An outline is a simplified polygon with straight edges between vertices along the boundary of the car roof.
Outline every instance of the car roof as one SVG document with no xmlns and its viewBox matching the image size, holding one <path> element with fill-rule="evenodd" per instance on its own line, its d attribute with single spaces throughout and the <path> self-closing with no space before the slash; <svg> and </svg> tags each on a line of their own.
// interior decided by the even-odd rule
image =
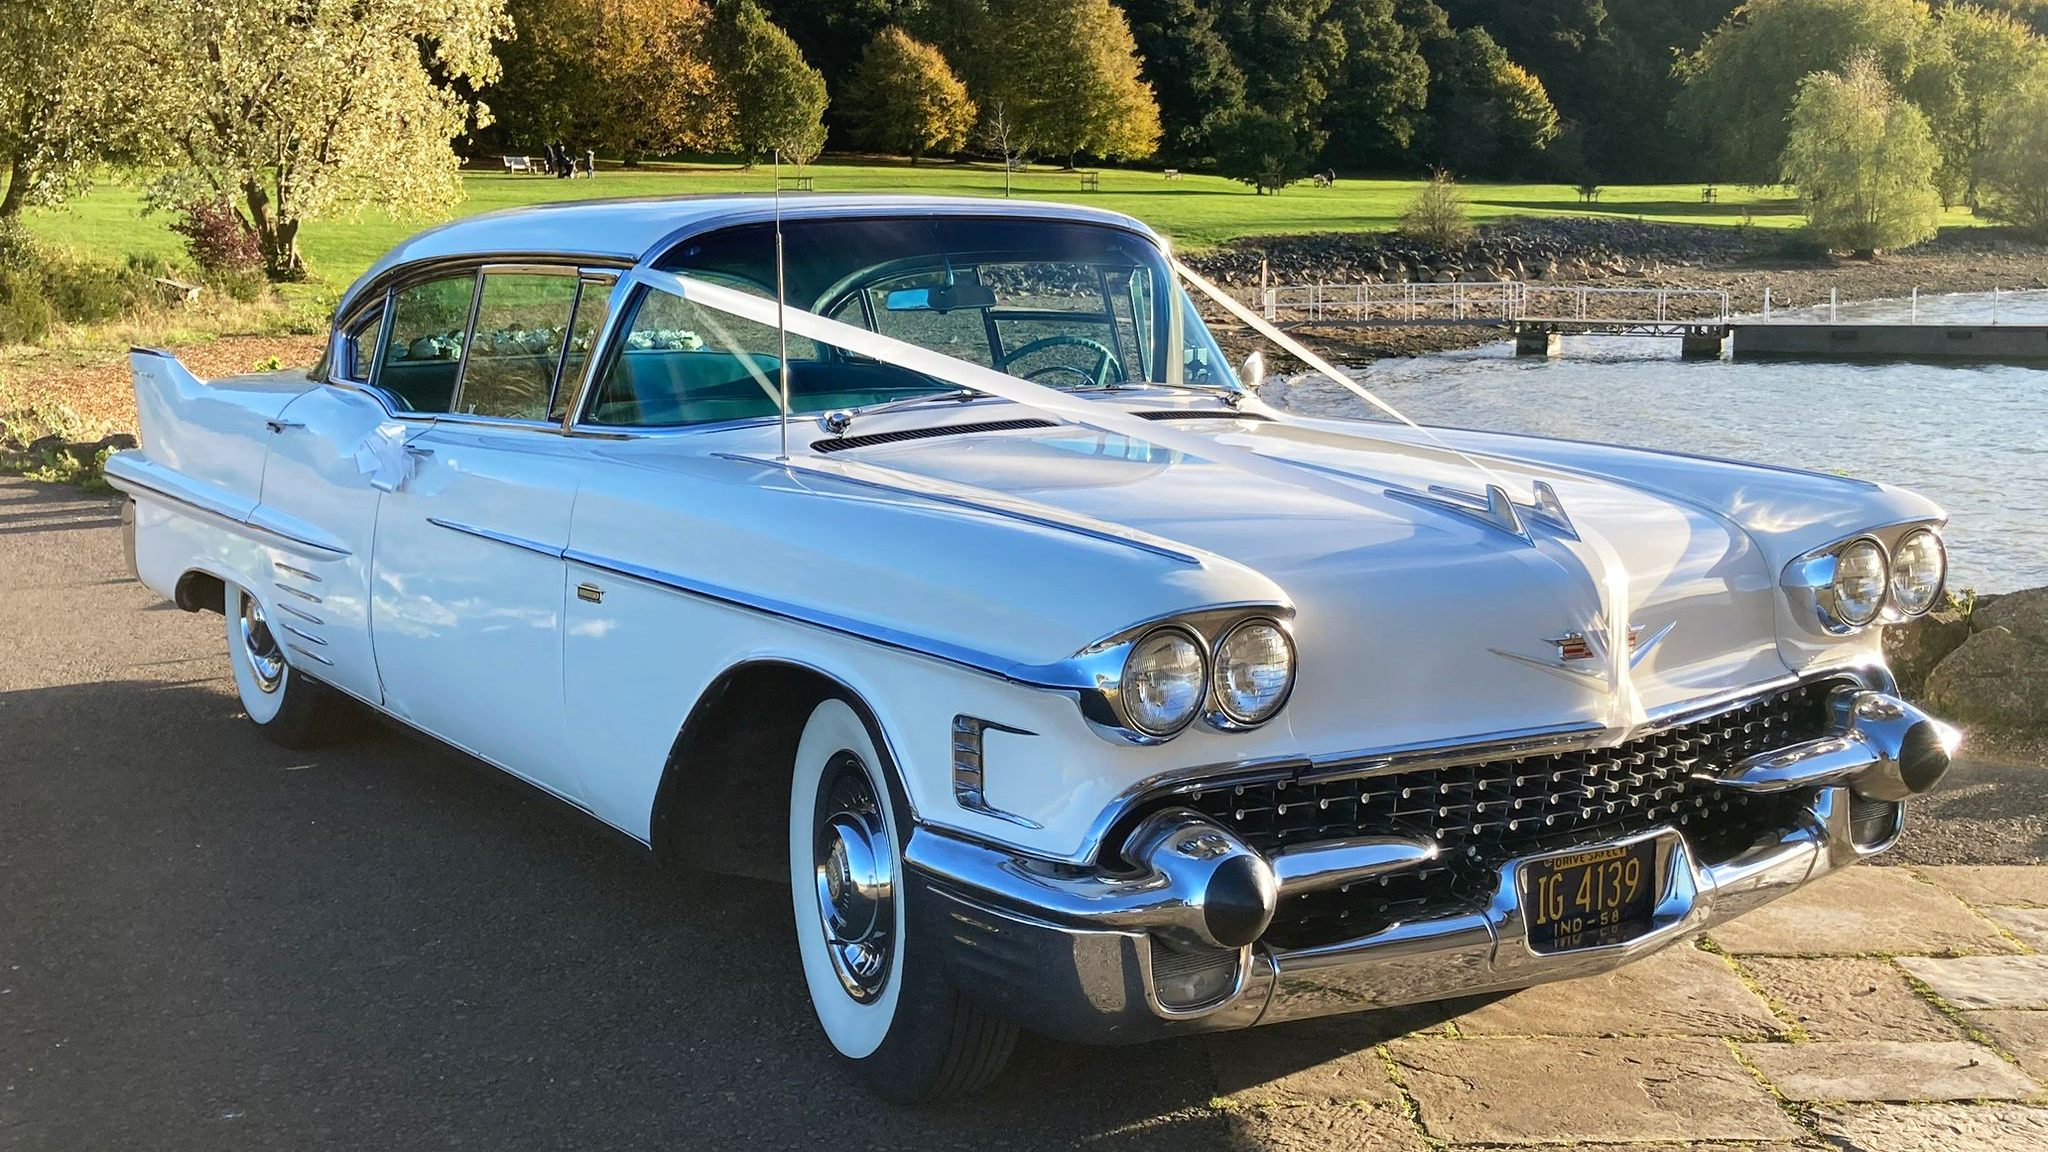
<svg viewBox="0 0 2048 1152">
<path fill-rule="evenodd" d="M 365 287 L 394 268 L 420 261 L 495 256 L 574 256 L 636 264 L 651 260 L 688 235 L 723 227 L 774 219 L 779 199 L 769 192 L 564 201 L 472 215 L 423 231 L 392 248 L 351 285 L 339 302 L 338 313 L 345 313 Z M 1070 204 L 993 198 L 916 195 L 810 193 L 780 196 L 779 207 L 783 219 L 946 215 L 1019 217 L 1098 223 L 1133 230 L 1157 239 L 1149 227 L 1124 214 Z"/>
</svg>

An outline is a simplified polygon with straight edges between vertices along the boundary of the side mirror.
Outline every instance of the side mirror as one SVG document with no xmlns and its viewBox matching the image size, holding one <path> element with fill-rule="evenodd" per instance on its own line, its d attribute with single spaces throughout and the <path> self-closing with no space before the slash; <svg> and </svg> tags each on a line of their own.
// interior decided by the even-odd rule
<svg viewBox="0 0 2048 1152">
<path fill-rule="evenodd" d="M 1247 392 L 1256 392 L 1266 377 L 1266 363 L 1262 351 L 1254 350 L 1243 361 L 1238 373 L 1241 384 Z"/>
</svg>

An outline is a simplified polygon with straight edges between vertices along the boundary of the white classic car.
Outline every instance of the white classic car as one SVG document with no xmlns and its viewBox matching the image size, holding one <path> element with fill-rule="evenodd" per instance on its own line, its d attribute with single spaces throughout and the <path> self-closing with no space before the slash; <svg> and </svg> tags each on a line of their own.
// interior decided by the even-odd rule
<svg viewBox="0 0 2048 1152">
<path fill-rule="evenodd" d="M 1927 611 L 1944 590 L 1943 513 L 1926 499 L 1878 483 L 1614 446 L 1293 415 L 1268 407 L 1225 361 L 1192 302 L 1197 295 L 1321 363 L 1176 262 L 1148 228 L 1120 214 L 1006 200 L 819 197 L 597 201 L 478 216 L 415 236 L 377 263 L 343 295 L 318 368 L 200 382 L 165 352 L 133 353 L 143 447 L 111 458 L 139 579 L 185 608 L 221 612 L 240 701 L 260 731 L 294 747 L 331 734 L 337 709 L 365 705 L 499 767 L 668 857 L 788 880 L 802 970 L 826 1038 L 885 1097 L 922 1100 L 974 1088 L 998 1072 L 1019 1027 L 1085 1042 L 1127 1042 L 1521 987 L 1616 968 L 1887 847 L 1900 833 L 1904 802 L 1943 776 L 1957 733 L 1895 697 L 1876 626 Z"/>
</svg>

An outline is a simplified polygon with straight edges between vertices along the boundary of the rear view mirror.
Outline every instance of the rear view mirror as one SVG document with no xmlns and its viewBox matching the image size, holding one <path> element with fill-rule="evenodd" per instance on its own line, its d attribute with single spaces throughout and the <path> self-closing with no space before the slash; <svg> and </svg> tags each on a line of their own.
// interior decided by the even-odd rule
<svg viewBox="0 0 2048 1152">
<path fill-rule="evenodd" d="M 993 307 L 997 302 L 993 290 L 983 285 L 971 283 L 957 283 L 930 288 L 903 289 L 889 292 L 885 300 L 885 308 L 890 311 L 931 311 L 943 313 L 961 309 L 984 309 Z"/>
</svg>

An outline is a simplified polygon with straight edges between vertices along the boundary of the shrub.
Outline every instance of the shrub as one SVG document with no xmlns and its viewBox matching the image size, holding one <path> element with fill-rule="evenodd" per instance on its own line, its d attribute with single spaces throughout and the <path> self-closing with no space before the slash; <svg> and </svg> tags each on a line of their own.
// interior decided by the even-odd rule
<svg viewBox="0 0 2048 1152">
<path fill-rule="evenodd" d="M 39 278 L 28 272 L 0 268 L 0 345 L 38 341 L 47 333 L 51 318 L 49 304 L 43 297 Z"/>
<path fill-rule="evenodd" d="M 113 319 L 131 311 L 139 296 L 121 267 L 94 262 L 53 259 L 46 262 L 41 270 L 41 293 L 55 316 L 69 322 L 90 323 Z"/>
<path fill-rule="evenodd" d="M 175 206 L 179 218 L 170 225 L 171 230 L 185 238 L 187 251 L 202 271 L 211 274 L 245 273 L 263 269 L 263 254 L 257 238 L 234 209 L 225 200 L 184 202 Z"/>
<path fill-rule="evenodd" d="M 2048 81 L 2038 81 L 2004 97 L 1992 113 L 1987 146 L 1977 162 L 1983 216 L 2017 226 L 2035 238 L 2048 239 Z"/>
<path fill-rule="evenodd" d="M 30 233 L 18 221 L 0 218 L 0 270 L 19 272 L 30 271 L 40 262 L 40 249 Z"/>
<path fill-rule="evenodd" d="M 1473 229 L 1464 192 L 1448 171 L 1438 170 L 1404 212 L 1401 229 L 1403 234 L 1428 243 L 1439 249 L 1448 250 L 1462 246 L 1472 235 Z"/>
<path fill-rule="evenodd" d="M 1932 177 L 1940 157 L 1924 115 L 1895 93 L 1874 56 L 1860 54 L 1839 73 L 1811 73 L 1801 82 L 1789 119 L 1791 127 L 1783 157 L 1783 178 L 1798 188 L 1814 238 L 1832 248 L 1864 254 L 1908 246 L 1937 234 L 1940 202 Z"/>
</svg>

